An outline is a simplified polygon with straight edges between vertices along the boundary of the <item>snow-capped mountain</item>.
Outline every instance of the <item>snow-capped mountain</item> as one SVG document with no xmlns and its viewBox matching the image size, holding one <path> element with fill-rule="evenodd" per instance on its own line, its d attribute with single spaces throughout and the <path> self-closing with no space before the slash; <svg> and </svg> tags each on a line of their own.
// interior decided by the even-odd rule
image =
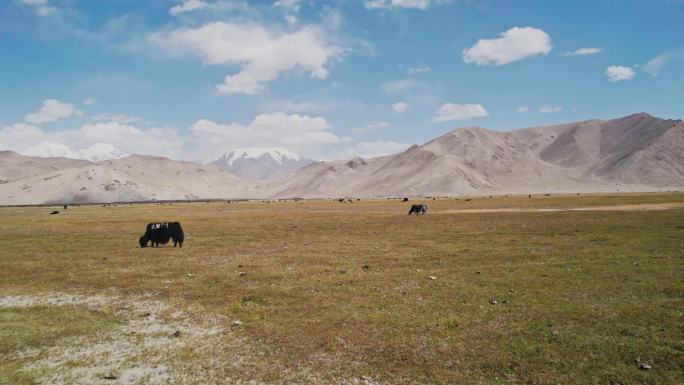
<svg viewBox="0 0 684 385">
<path fill-rule="evenodd" d="M 83 149 L 78 152 L 79 158 L 96 162 L 107 160 L 118 159 L 123 158 L 130 155 L 122 151 L 107 143 L 95 143 L 87 148 Z"/>
<path fill-rule="evenodd" d="M 95 162 L 122 158 L 128 156 L 128 154 L 107 143 L 95 143 L 88 147 L 77 151 L 75 151 L 68 146 L 60 143 L 49 141 L 43 141 L 26 149 L 23 153 L 28 156 L 41 157 L 60 157 L 65 158 L 87 160 Z"/>
<path fill-rule="evenodd" d="M 250 148 L 238 149 L 228 152 L 209 164 L 218 166 L 231 173 L 245 179 L 257 180 L 278 179 L 286 176 L 309 164 L 313 163 L 314 160 L 303 157 L 293 152 L 283 148 Z"/>
</svg>

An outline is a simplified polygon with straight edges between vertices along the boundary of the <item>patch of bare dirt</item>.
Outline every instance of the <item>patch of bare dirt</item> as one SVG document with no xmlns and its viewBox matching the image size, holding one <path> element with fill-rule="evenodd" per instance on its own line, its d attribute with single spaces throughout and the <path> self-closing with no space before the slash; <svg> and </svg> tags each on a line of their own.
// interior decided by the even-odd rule
<svg viewBox="0 0 684 385">
<path fill-rule="evenodd" d="M 38 295 L 0 295 L 0 307 L 65 306 L 78 306 L 95 311 L 111 312 L 123 320 L 114 330 L 87 337 L 67 337 L 48 349 L 24 349 L 6 358 L 26 360 L 30 363 L 21 369 L 38 376 L 38 383 L 54 385 L 69 384 L 83 385 L 184 384 L 263 384 L 264 375 L 271 378 L 275 372 L 281 375 L 268 383 L 308 384 L 313 383 L 336 383 L 348 385 L 380 385 L 381 383 L 368 376 L 331 378 L 327 374 L 304 364 L 294 370 L 282 366 L 263 346 L 259 346 L 240 332 L 230 318 L 208 314 L 199 307 L 181 309 L 156 299 L 156 293 L 151 292 L 138 296 L 120 296 L 114 290 L 111 295 L 75 295 L 62 293 Z"/>
<path fill-rule="evenodd" d="M 602 205 L 581 207 L 563 208 L 536 208 L 532 209 L 524 208 L 496 208 L 474 209 L 465 209 L 438 211 L 434 213 L 488 213 L 509 212 L 513 213 L 518 212 L 561 212 L 584 211 L 654 211 L 684 208 L 684 203 L 680 202 L 674 202 L 672 203 L 644 204 L 612 205 Z"/>
<path fill-rule="evenodd" d="M 183 355 L 200 356 L 219 347 L 230 349 L 242 345 L 242 340 L 227 330 L 228 320 L 213 316 L 197 316 L 186 310 L 177 309 L 153 298 L 154 293 L 136 298 L 98 295 L 90 296 L 63 294 L 0 296 L 0 307 L 28 307 L 41 305 L 64 306 L 81 306 L 91 310 L 111 312 L 124 320 L 115 330 L 92 337 L 65 338 L 56 346 L 44 350 L 32 349 L 19 352 L 16 357 L 28 358 L 32 362 L 23 369 L 38 373 L 40 384 L 151 384 L 191 383 L 212 377 L 200 369 L 205 362 L 198 360 L 194 362 L 182 359 Z"/>
</svg>

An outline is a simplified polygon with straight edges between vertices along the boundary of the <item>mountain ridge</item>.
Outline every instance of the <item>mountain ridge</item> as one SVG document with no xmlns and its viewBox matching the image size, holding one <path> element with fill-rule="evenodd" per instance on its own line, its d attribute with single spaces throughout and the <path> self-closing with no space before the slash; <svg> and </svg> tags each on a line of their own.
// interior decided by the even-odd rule
<svg viewBox="0 0 684 385">
<path fill-rule="evenodd" d="M 616 183 L 624 188 L 643 190 L 684 186 L 684 161 L 682 148 L 684 136 L 673 134 L 684 130 L 682 120 L 660 119 L 644 113 L 638 113 L 621 118 L 609 120 L 594 119 L 558 125 L 532 127 L 509 131 L 495 131 L 475 126 L 457 128 L 421 145 L 414 145 L 401 153 L 379 158 L 368 158 L 363 167 L 356 167 L 353 172 L 344 168 L 344 161 L 315 163 L 299 171 L 273 196 L 316 196 L 307 191 L 312 185 L 315 193 L 323 196 L 348 195 L 374 196 L 399 195 L 453 195 L 482 192 L 516 192 L 520 193 L 550 191 L 614 191 L 613 187 Z M 315 179 L 324 175 L 328 178 L 330 169 L 342 178 L 329 183 L 329 189 L 321 188 Z M 662 165 L 654 164 L 654 151 L 648 151 L 650 145 L 656 143 L 661 146 L 658 157 L 665 160 L 666 172 L 657 172 Z M 604 149 L 593 159 L 588 159 L 586 164 L 577 163 L 592 151 L 592 146 Z M 626 150 L 607 144 L 616 139 L 621 139 Z M 569 148 L 563 139 L 573 137 L 574 148 Z M 671 132 L 674 140 L 665 141 L 662 136 Z M 644 162 L 650 162 L 652 166 L 638 166 Z M 634 161 L 634 156 L 640 156 L 641 162 Z"/>
<path fill-rule="evenodd" d="M 244 179 L 251 180 L 270 180 L 283 178 L 293 173 L 302 167 L 314 162 L 314 160 L 303 157 L 293 152 L 283 148 L 269 148 L 254 147 L 248 148 L 236 149 L 222 155 L 217 159 L 209 163 L 215 165 Z"/>
<path fill-rule="evenodd" d="M 684 187 L 684 124 L 681 120 L 661 119 L 639 112 L 622 118 L 607 120 L 594 119 L 560 125 L 532 127 L 509 131 L 495 131 L 475 126 L 458 128 L 420 145 L 414 145 L 399 153 L 380 157 L 314 162 L 281 179 L 253 180 L 242 179 L 215 164 L 203 165 L 161 157 L 133 155 L 124 158 L 99 162 L 78 161 L 61 158 L 42 158 L 26 157 L 10 152 L 0 152 L 0 204 L 37 204 L 49 202 L 105 202 L 139 200 L 270 198 L 309 198 L 349 196 L 372 197 L 417 195 L 434 196 L 510 193 L 640 191 L 676 190 Z"/>
</svg>

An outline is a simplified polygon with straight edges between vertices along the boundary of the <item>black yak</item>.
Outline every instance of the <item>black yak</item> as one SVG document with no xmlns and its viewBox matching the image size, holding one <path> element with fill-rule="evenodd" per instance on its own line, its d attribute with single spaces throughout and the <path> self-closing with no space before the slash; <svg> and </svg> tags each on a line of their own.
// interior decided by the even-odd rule
<svg viewBox="0 0 684 385">
<path fill-rule="evenodd" d="M 426 204 L 413 204 L 408 214 L 410 215 L 412 214 L 416 214 L 416 215 L 420 214 L 422 215 L 427 213 L 428 207 Z"/>
<path fill-rule="evenodd" d="M 159 223 L 150 223 L 147 225 L 145 234 L 139 238 L 140 247 L 146 247 L 149 241 L 153 247 L 157 247 L 161 244 L 167 244 L 171 238 L 174 243 L 174 247 L 178 246 L 182 248 L 184 239 L 184 234 L 181 226 L 179 222 L 163 222 Z"/>
</svg>

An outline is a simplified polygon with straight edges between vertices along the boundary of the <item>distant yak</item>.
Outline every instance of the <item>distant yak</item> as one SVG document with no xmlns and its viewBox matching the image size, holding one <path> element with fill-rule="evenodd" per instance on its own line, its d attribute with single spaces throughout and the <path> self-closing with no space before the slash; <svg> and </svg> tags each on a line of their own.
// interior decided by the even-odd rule
<svg viewBox="0 0 684 385">
<path fill-rule="evenodd" d="M 420 214 L 422 215 L 427 213 L 428 207 L 426 204 L 413 204 L 408 214 L 410 215 L 412 214 L 416 214 L 416 215 Z"/>
<path fill-rule="evenodd" d="M 160 243 L 163 245 L 168 243 L 171 238 L 174 243 L 174 247 L 178 246 L 183 247 L 184 235 L 180 222 L 162 222 L 160 223 L 150 223 L 147 225 L 145 234 L 139 238 L 140 247 L 146 247 L 149 241 L 153 247 L 158 247 Z"/>
</svg>

